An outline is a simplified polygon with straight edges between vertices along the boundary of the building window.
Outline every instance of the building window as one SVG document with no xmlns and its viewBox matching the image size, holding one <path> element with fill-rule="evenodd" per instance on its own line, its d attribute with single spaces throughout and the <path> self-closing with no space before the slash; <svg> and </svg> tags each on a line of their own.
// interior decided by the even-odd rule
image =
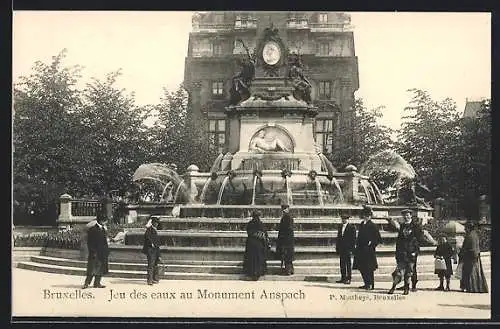
<svg viewBox="0 0 500 329">
<path fill-rule="evenodd" d="M 223 119 L 219 119 L 215 120 L 209 120 L 209 137 L 211 142 L 216 148 L 219 154 L 220 153 L 224 153 L 226 141 L 225 139 L 226 121 Z"/>
<path fill-rule="evenodd" d="M 214 96 L 218 97 L 223 96 L 224 92 L 223 86 L 223 82 L 221 81 L 216 81 L 212 82 L 212 96 Z"/>
<path fill-rule="evenodd" d="M 321 149 L 323 153 L 329 153 L 333 152 L 333 120 L 329 119 L 327 120 L 323 120 L 317 119 L 315 127 L 315 135 L 316 145 Z"/>
<path fill-rule="evenodd" d="M 319 44 L 319 55 L 322 56 L 328 56 L 330 52 L 330 46 L 328 42 L 324 42 Z"/>
<path fill-rule="evenodd" d="M 330 99 L 331 97 L 331 85 L 330 81 L 320 81 L 319 84 L 318 93 L 318 97 L 322 99 Z"/>
<path fill-rule="evenodd" d="M 222 54 L 222 45 L 219 43 L 212 43 L 212 55 L 215 56 L 221 56 Z"/>
<path fill-rule="evenodd" d="M 328 21 L 328 15 L 325 13 L 320 13 L 319 16 L 319 23 L 322 24 L 326 24 Z"/>
</svg>

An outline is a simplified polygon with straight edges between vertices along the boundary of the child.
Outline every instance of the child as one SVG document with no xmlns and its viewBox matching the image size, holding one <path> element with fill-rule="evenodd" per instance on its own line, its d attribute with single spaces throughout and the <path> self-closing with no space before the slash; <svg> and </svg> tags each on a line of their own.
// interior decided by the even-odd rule
<svg viewBox="0 0 500 329">
<path fill-rule="evenodd" d="M 434 257 L 444 259 L 446 265 L 446 269 L 436 269 L 435 272 L 438 276 L 440 280 L 440 285 L 434 290 L 444 291 L 445 289 L 443 285 L 444 278 L 446 278 L 446 291 L 450 291 L 450 278 L 453 273 L 452 266 L 452 258 L 454 254 L 452 246 L 447 241 L 446 237 L 443 236 L 438 239 L 438 245 L 434 254 Z"/>
</svg>

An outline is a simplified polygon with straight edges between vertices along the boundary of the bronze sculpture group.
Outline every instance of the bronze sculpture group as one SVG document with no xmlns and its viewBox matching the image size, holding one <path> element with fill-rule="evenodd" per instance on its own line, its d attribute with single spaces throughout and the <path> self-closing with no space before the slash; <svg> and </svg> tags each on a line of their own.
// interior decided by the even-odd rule
<svg viewBox="0 0 500 329">
<path fill-rule="evenodd" d="M 238 39 L 242 44 L 246 52 L 246 57 L 241 59 L 239 62 L 241 69 L 239 73 L 232 77 L 232 85 L 230 91 L 230 105 L 235 105 L 249 98 L 251 94 L 251 84 L 255 77 L 257 61 L 255 52 L 251 53 L 248 48 L 241 39 Z M 304 101 L 308 104 L 310 104 L 312 100 L 311 95 L 312 86 L 308 79 L 305 76 L 303 71 L 304 67 L 300 55 L 296 53 L 291 53 L 288 57 L 286 68 L 285 83 L 291 82 L 294 88 L 293 96 L 297 99 Z"/>
</svg>

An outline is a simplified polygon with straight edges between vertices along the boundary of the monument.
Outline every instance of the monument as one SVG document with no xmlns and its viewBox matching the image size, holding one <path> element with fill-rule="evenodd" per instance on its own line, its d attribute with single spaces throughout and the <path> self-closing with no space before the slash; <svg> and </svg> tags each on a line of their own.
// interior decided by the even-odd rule
<svg viewBox="0 0 500 329">
<path fill-rule="evenodd" d="M 246 225 L 252 210 L 259 209 L 273 245 L 276 237 L 282 203 L 288 204 L 295 218 L 295 256 L 298 261 L 308 261 L 307 265 L 296 269 L 295 280 L 328 274 L 336 270 L 324 262 L 333 259 L 336 230 L 341 214 L 348 214 L 355 225 L 360 223 L 360 214 L 364 205 L 371 205 L 374 211 L 374 222 L 381 227 L 382 238 L 381 253 L 394 253 L 395 233 L 384 230 L 388 217 L 399 217 L 402 208 L 410 208 L 418 218 L 431 217 L 432 209 L 421 204 L 398 206 L 386 205 L 376 185 L 368 176 L 360 174 L 354 164 L 349 164 L 341 171 L 334 167 L 323 153 L 326 145 L 320 141 L 318 125 L 335 112 L 321 108 L 312 96 L 314 80 L 309 77 L 305 68 L 318 58 L 304 56 L 289 47 L 289 31 L 279 29 L 271 23 L 267 26 L 252 30 L 257 41 L 249 48 L 249 38 L 236 38 L 234 44 L 242 47 L 243 51 L 237 55 L 239 65 L 233 72 L 227 72 L 229 97 L 220 99 L 220 73 L 215 65 L 227 62 L 219 58 L 196 58 L 197 63 L 209 64 L 211 71 L 198 72 L 202 80 L 208 73 L 210 78 L 199 83 L 194 82 L 192 72 L 186 68 L 186 84 L 197 123 L 205 122 L 200 113 L 203 90 L 211 81 L 218 108 L 207 113 L 209 133 L 224 134 L 227 143 L 219 147 L 225 151 L 218 156 L 209 172 L 202 172 L 192 163 L 182 175 L 166 164 L 153 163 L 140 166 L 133 176 L 133 181 L 149 180 L 158 183 L 163 193 L 159 203 L 137 204 L 128 205 L 129 214 L 135 214 L 129 222 L 146 220 L 151 215 L 160 217 L 159 239 L 165 252 L 162 258 L 167 263 L 165 277 L 228 279 L 239 278 L 246 239 Z M 143 228 L 126 228 L 124 244 L 111 246 L 110 260 L 114 262 L 133 263 L 145 263 L 140 250 L 144 233 Z M 339 92 L 337 100 L 342 111 L 348 108 L 349 92 Z M 269 274 L 277 273 L 279 266 L 270 261 Z M 325 59 L 344 63 L 346 58 Z M 188 59 L 185 66 L 194 65 L 193 58 Z M 190 275 L 180 275 L 187 267 Z M 223 132 L 217 130 L 222 124 Z M 188 52 L 195 53 L 191 46 Z M 208 278 L 207 272 L 215 275 Z"/>
</svg>

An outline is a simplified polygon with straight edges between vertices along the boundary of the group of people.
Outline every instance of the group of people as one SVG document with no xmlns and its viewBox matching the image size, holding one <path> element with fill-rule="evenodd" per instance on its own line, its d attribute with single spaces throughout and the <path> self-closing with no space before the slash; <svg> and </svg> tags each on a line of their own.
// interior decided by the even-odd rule
<svg viewBox="0 0 500 329">
<path fill-rule="evenodd" d="M 458 262 L 456 275 L 460 278 L 460 289 L 462 292 L 477 293 L 488 293 L 488 285 L 481 262 L 480 245 L 480 239 L 477 230 L 478 226 L 477 222 L 469 221 L 465 225 L 465 237 L 461 247 L 458 253 Z M 435 273 L 439 276 L 440 283 L 436 290 L 446 291 L 450 291 L 450 279 L 453 274 L 452 260 L 456 263 L 456 253 L 451 245 L 444 237 L 440 237 L 438 245 L 434 254 L 436 261 L 436 266 Z M 444 285 L 444 280 L 446 280 L 446 288 Z M 437 264 L 444 263 L 441 265 Z"/>
<path fill-rule="evenodd" d="M 269 237 L 266 229 L 261 219 L 261 213 L 256 210 L 252 212 L 252 218 L 247 225 L 247 238 L 244 255 L 243 268 L 245 274 L 252 280 L 257 280 L 267 272 L 267 260 L 271 254 L 271 247 Z M 289 212 L 289 205 L 281 205 L 282 215 L 278 229 L 278 235 L 276 245 L 276 255 L 281 261 L 281 274 L 286 275 L 294 275 L 294 269 L 293 265 L 294 255 L 294 239 L 293 218 Z"/>
<path fill-rule="evenodd" d="M 378 227 L 372 220 L 373 212 L 370 207 L 363 207 L 361 214 L 362 220 L 358 229 L 349 221 L 349 215 L 341 214 L 341 223 L 338 228 L 335 251 L 339 254 L 341 277 L 336 283 L 351 284 L 352 268 L 360 271 L 363 281 L 362 289 L 373 290 L 375 285 L 374 274 L 378 267 L 376 249 L 382 240 Z M 417 291 L 417 262 L 421 243 L 426 240 L 421 223 L 413 218 L 411 210 L 402 210 L 403 220 L 402 224 L 391 218 L 388 223 L 399 232 L 396 241 L 396 268 L 392 273 L 393 283 L 388 293 L 393 294 L 398 284 L 403 281 L 403 294 L 409 294 L 411 280 L 411 291 Z M 477 224 L 469 220 L 465 226 L 466 235 L 458 254 L 458 265 L 460 281 L 460 289 L 465 292 L 478 293 L 488 293 L 488 285 L 482 268 Z M 267 261 L 271 254 L 270 240 L 259 211 L 255 209 L 252 213 L 252 218 L 247 225 L 247 236 L 243 265 L 244 273 L 252 280 L 257 280 L 267 272 Z M 105 288 L 101 281 L 102 276 L 108 273 L 108 259 L 109 251 L 105 216 L 100 213 L 95 220 L 87 224 L 87 243 L 88 251 L 87 274 L 82 289 L 88 288 L 94 279 L 94 288 Z M 294 275 L 294 219 L 290 212 L 289 205 L 281 205 L 282 214 L 278 229 L 278 235 L 276 243 L 276 256 L 281 262 L 281 275 Z M 142 252 L 147 256 L 147 285 L 159 283 L 160 245 L 158 233 L 159 218 L 153 217 L 147 222 Z M 435 274 L 439 276 L 440 283 L 436 290 L 450 291 L 450 280 L 453 273 L 452 263 L 457 253 L 443 235 L 441 236 L 435 252 L 436 263 Z"/>
<path fill-rule="evenodd" d="M 107 219 L 105 215 L 100 213 L 96 219 L 87 224 L 87 242 L 88 254 L 86 276 L 82 289 L 87 289 L 94 280 L 93 288 L 106 288 L 101 282 L 101 277 L 109 273 L 108 255 L 109 257 L 108 236 L 106 225 Z M 151 285 L 159 283 L 159 265 L 161 261 L 160 254 L 160 243 L 157 230 L 158 230 L 159 220 L 157 217 L 153 217 L 146 223 L 146 230 L 144 234 L 144 241 L 142 251 L 147 256 L 147 284 Z"/>
<path fill-rule="evenodd" d="M 355 226 L 347 221 L 350 216 L 342 215 L 342 222 L 338 230 L 336 250 L 340 259 L 341 278 L 336 283 L 351 284 L 351 264 L 353 269 L 358 269 L 361 273 L 364 285 L 359 288 L 374 290 L 374 272 L 378 267 L 376 255 L 376 246 L 382 241 L 378 228 L 371 220 L 373 212 L 369 207 L 365 207 L 362 212 L 363 220 L 360 225 L 357 238 Z M 398 233 L 395 252 L 396 268 L 392 273 L 393 283 L 387 294 L 393 294 L 399 284 L 403 281 L 402 291 L 404 295 L 409 294 L 411 280 L 411 291 L 417 291 L 418 276 L 417 271 L 417 262 L 421 244 L 426 241 L 426 237 L 419 221 L 413 219 L 411 210 L 405 208 L 402 212 L 403 220 L 402 224 L 390 218 L 389 223 Z M 478 234 L 476 230 L 477 224 L 470 221 L 465 224 L 466 236 L 458 254 L 460 285 L 461 291 L 475 293 L 485 293 L 489 291 L 481 262 Z M 442 262 L 442 266 L 436 266 L 435 272 L 438 276 L 440 283 L 436 290 L 449 291 L 451 275 L 453 275 L 452 260 L 457 253 L 442 235 L 434 254 L 437 264 Z M 350 262 L 354 253 L 354 265 Z M 446 288 L 443 284 L 446 279 Z"/>
</svg>

